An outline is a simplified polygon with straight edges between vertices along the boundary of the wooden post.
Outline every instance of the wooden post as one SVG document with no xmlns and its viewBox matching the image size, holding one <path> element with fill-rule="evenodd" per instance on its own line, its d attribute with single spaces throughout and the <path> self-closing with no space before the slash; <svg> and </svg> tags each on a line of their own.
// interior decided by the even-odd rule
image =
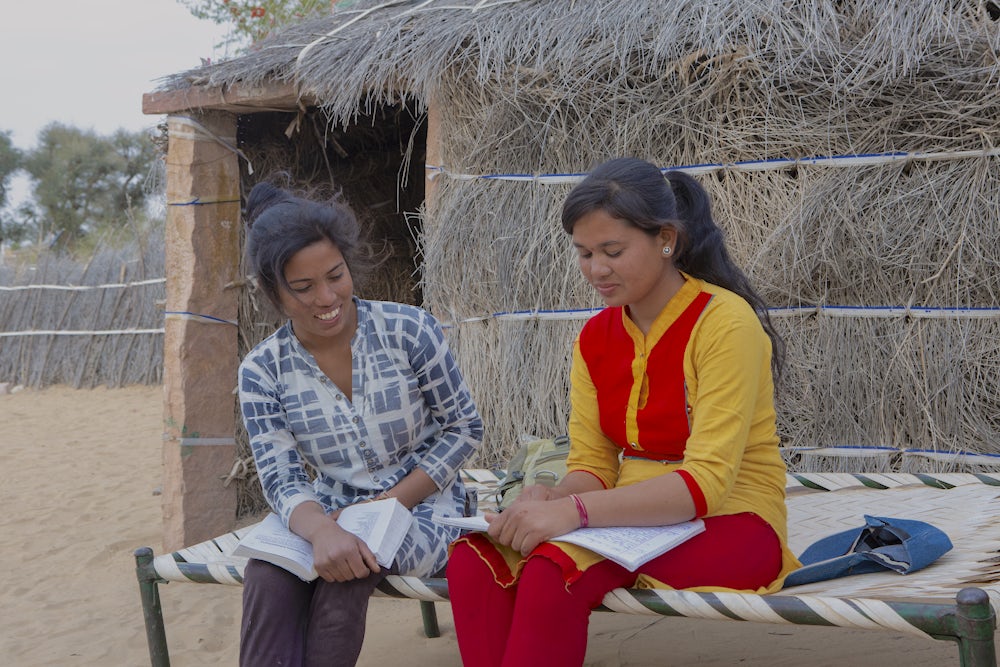
<svg viewBox="0 0 1000 667">
<path fill-rule="evenodd" d="M 429 217 L 434 217 L 436 202 L 436 179 L 441 177 L 440 173 L 427 167 L 441 167 L 443 151 L 441 145 L 441 135 L 440 131 L 441 115 L 440 107 L 432 98 L 427 105 L 427 125 L 425 159 L 425 192 L 424 196 L 425 204 Z"/>
<path fill-rule="evenodd" d="M 165 431 L 163 445 L 164 480 L 163 491 L 164 548 L 170 551 L 209 539 L 232 528 L 236 518 L 236 488 L 222 485 L 235 460 L 235 391 L 238 362 L 237 329 L 238 292 L 230 286 L 239 278 L 240 177 L 236 143 L 236 115 L 218 111 L 168 117 L 166 257 L 166 307 L 164 349 Z"/>
</svg>

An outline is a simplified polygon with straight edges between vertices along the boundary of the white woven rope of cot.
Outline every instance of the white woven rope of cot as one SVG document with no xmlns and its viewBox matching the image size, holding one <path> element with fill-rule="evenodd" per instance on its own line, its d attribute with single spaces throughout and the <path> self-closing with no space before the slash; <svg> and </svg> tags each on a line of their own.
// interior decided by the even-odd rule
<svg viewBox="0 0 1000 667">
<path fill-rule="evenodd" d="M 643 590 L 642 596 L 654 595 L 682 617 L 790 624 L 772 605 L 793 600 L 833 626 L 867 629 L 888 629 L 907 634 L 928 636 L 894 611 L 884 600 L 922 599 L 953 605 L 956 592 L 967 586 L 979 586 L 988 592 L 994 610 L 1000 612 L 1000 565 L 991 561 L 1000 550 L 1000 520 L 996 514 L 1000 475 L 986 476 L 958 473 L 924 475 L 902 474 L 796 473 L 788 475 L 789 545 L 796 554 L 817 539 L 837 531 L 863 526 L 863 514 L 924 520 L 946 530 L 956 547 L 927 569 L 904 576 L 890 572 L 843 578 L 788 589 L 766 596 L 740 593 Z M 205 542 L 153 559 L 157 574 L 167 581 L 193 581 L 178 567 L 178 560 L 194 564 L 199 576 L 221 584 L 240 585 L 245 561 L 228 555 L 249 526 Z M 432 601 L 447 600 L 420 577 L 389 576 L 385 583 L 401 597 Z M 604 608 L 621 613 L 655 615 L 661 613 L 649 608 L 628 589 L 616 589 L 603 598 Z M 484 470 L 466 476 L 472 485 L 478 485 L 481 497 L 495 487 L 497 475 Z M 885 486 L 888 490 L 872 489 L 871 484 Z"/>
<path fill-rule="evenodd" d="M 689 591 L 651 590 L 661 601 L 672 609 L 680 616 L 713 620 L 738 620 L 775 624 L 796 624 L 782 616 L 770 605 L 776 596 L 765 596 L 736 593 L 698 593 Z M 813 596 L 783 596 L 793 598 L 833 626 L 873 630 L 888 629 L 917 636 L 928 637 L 926 633 L 910 624 L 883 601 L 868 599 L 848 599 Z M 648 608 L 627 589 L 617 589 L 604 596 L 603 605 L 611 611 L 635 614 L 658 615 L 657 611 Z M 728 613 L 719 610 L 723 607 Z"/>
<path fill-rule="evenodd" d="M 398 593 L 402 597 L 426 601 L 441 602 L 447 602 L 448 598 L 439 594 L 434 591 L 426 584 L 425 580 L 418 577 L 393 575 L 386 577 L 385 583 Z M 376 592 L 377 596 L 381 592 Z"/>
</svg>

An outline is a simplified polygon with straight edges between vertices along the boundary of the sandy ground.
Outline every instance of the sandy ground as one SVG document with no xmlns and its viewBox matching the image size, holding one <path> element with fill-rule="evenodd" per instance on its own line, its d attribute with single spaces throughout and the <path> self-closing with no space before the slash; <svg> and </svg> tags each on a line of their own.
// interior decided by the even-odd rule
<svg viewBox="0 0 1000 667">
<path fill-rule="evenodd" d="M 0 524 L 0 665 L 15 667 L 149 665 L 132 553 L 136 547 L 149 545 L 160 553 L 160 497 L 156 494 L 161 478 L 162 389 L 155 387 L 83 390 L 55 387 L 40 391 L 28 390 L 0 397 Z M 957 650 L 952 644 L 893 634 L 826 628 L 810 628 L 599 613 L 593 617 L 587 666 L 692 665 L 877 665 L 881 667 L 929 667 L 959 663 Z M 173 583 L 160 588 L 172 663 L 176 667 L 237 664 L 241 588 Z M 449 605 L 438 605 L 443 636 L 432 640 L 422 636 L 419 605 L 408 600 L 373 599 L 369 614 L 369 630 L 360 666 L 419 665 L 460 666 Z"/>
</svg>

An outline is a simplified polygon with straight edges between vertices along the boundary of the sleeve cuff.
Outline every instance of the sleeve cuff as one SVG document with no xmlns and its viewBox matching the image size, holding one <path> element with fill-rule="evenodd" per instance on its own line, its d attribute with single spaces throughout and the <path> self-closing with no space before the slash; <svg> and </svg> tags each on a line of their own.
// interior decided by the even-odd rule
<svg viewBox="0 0 1000 667">
<path fill-rule="evenodd" d="M 590 470 L 584 469 L 575 468 L 567 472 L 580 472 L 588 474 L 594 477 L 601 485 L 604 490 L 610 487 L 600 476 Z"/>
<path fill-rule="evenodd" d="M 696 517 L 704 516 L 707 512 L 707 502 L 703 493 L 691 474 L 685 470 L 681 469 L 676 471 L 682 478 L 691 496 L 695 506 L 695 513 Z"/>
</svg>

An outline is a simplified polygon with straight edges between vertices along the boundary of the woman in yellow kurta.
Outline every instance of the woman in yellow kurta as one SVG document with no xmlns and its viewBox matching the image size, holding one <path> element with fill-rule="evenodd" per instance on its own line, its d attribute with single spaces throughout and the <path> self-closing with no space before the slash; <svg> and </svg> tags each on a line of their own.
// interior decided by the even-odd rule
<svg viewBox="0 0 1000 667">
<path fill-rule="evenodd" d="M 584 661 L 589 613 L 610 589 L 627 585 L 710 590 L 775 591 L 798 562 L 788 549 L 784 493 L 785 473 L 776 435 L 772 371 L 780 368 L 782 346 L 768 319 L 764 303 L 729 257 L 720 231 L 712 219 L 707 193 L 695 180 L 677 171 L 664 175 L 648 162 L 624 157 L 600 165 L 569 194 L 563 210 L 563 226 L 572 237 L 583 274 L 608 306 L 585 325 L 574 347 L 571 399 L 569 473 L 556 487 L 528 486 L 508 510 L 492 517 L 488 533 L 470 534 L 454 544 L 447 571 L 460 651 L 466 667 L 580 666 Z M 558 542 L 558 536 L 582 526 L 646 526 L 679 523 L 696 517 L 704 519 L 706 531 L 632 572 L 585 549 Z"/>
</svg>

